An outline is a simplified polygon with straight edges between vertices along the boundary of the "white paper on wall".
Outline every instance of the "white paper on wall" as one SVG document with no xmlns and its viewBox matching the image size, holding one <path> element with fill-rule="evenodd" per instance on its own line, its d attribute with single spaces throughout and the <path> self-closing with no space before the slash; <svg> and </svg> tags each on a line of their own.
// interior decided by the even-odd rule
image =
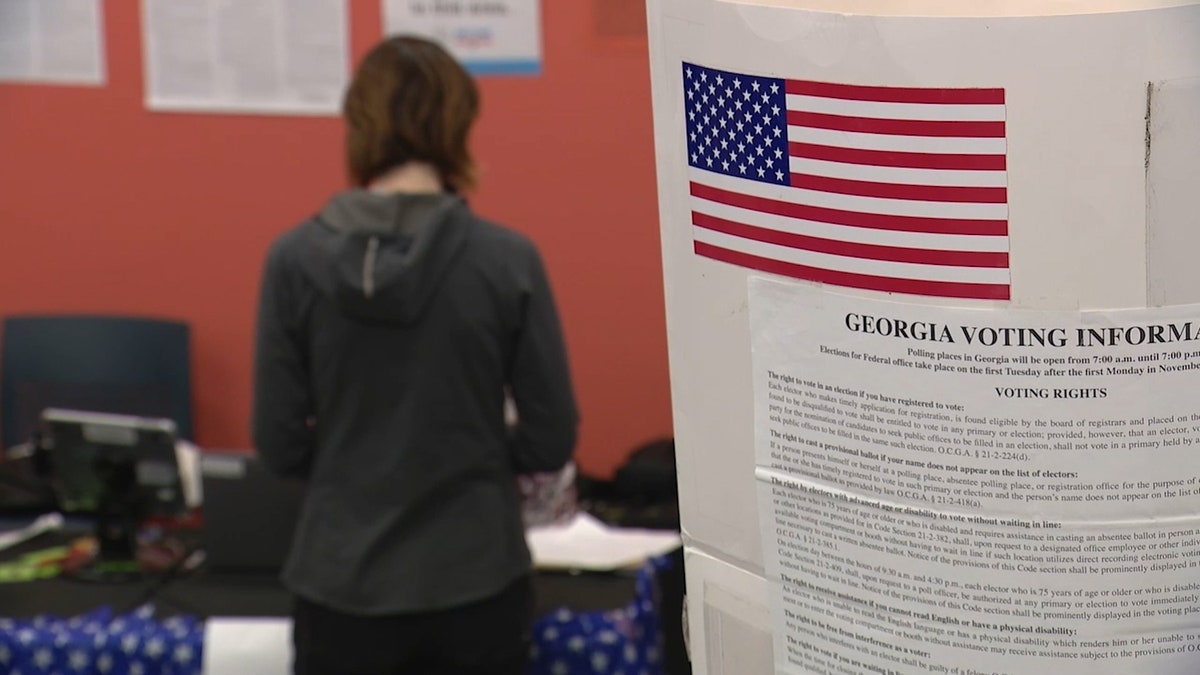
<svg viewBox="0 0 1200 675">
<path fill-rule="evenodd" d="M 337 114 L 348 78 L 348 9 L 345 0 L 143 0 L 144 50 L 147 76 L 146 97 L 148 107 L 159 110 L 296 114 Z"/>
<path fill-rule="evenodd" d="M 768 578 L 779 590 L 773 599 L 777 672 L 983 672 L 1007 675 L 1034 673 L 1194 673 L 1200 666 L 1200 469 L 1193 457 L 1200 438 L 1200 407 L 1193 393 L 1200 384 L 1200 306 L 1093 312 L 965 309 L 843 296 L 812 285 L 750 279 L 758 498 Z"/>
<path fill-rule="evenodd" d="M 385 32 L 389 34 L 414 34 L 436 40 L 447 48 L 468 70 L 477 75 L 534 75 L 541 71 L 541 27 L 540 0 L 383 0 Z"/>
<path fill-rule="evenodd" d="M 99 0 L 3 0 L 0 4 L 0 81 L 13 81 L 55 84 L 102 85 L 105 81 L 103 22 L 102 6 Z"/>
</svg>

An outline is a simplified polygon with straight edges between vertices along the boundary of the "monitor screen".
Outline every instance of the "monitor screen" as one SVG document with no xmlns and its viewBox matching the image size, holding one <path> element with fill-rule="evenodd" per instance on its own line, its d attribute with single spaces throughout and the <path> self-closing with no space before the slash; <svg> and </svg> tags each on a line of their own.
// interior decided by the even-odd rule
<svg viewBox="0 0 1200 675">
<path fill-rule="evenodd" d="M 140 518 L 153 515 L 174 516 L 186 512 L 186 507 L 176 452 L 176 426 L 170 419 L 138 417 L 50 408 L 44 411 L 42 447 L 47 451 L 51 480 L 62 510 L 76 513 L 96 513 L 111 506 L 114 501 L 133 509 Z"/>
</svg>

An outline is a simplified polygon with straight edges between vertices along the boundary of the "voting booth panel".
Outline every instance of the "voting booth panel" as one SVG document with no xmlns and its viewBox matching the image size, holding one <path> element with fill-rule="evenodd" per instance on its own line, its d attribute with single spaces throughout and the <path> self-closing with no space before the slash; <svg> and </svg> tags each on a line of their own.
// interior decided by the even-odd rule
<svg viewBox="0 0 1200 675">
<path fill-rule="evenodd" d="M 1154 324 L 1153 309 L 1200 302 L 1200 269 L 1189 258 L 1200 239 L 1195 223 L 1200 152 L 1200 2 L 1179 0 L 955 2 L 908 0 L 883 5 L 863 0 L 649 0 L 648 9 L 661 231 L 682 523 L 687 553 L 691 651 L 696 673 L 728 673 L 735 653 L 773 642 L 775 662 L 744 665 L 737 673 L 821 671 L 804 653 L 835 663 L 839 653 L 855 651 L 832 638 L 834 623 L 780 601 L 805 575 L 787 573 L 789 529 L 771 501 L 767 368 L 757 360 L 789 349 L 754 331 L 763 326 L 791 325 L 795 350 L 817 349 L 806 341 L 803 311 L 851 313 L 882 299 L 908 307 L 941 308 L 964 349 L 958 318 L 1034 322 L 1044 315 L 1087 323 L 1090 310 L 1149 309 L 1136 320 Z M 1106 670 L 1079 657 L 1054 662 L 1053 636 L 1034 635 L 1033 654 L 996 662 L 1013 672 Z M 911 672 L 994 663 L 982 652 L 947 647 L 882 668 Z M 851 602 L 842 618 L 868 663 L 888 631 L 853 628 Z M 757 277 L 775 279 L 806 300 L 789 305 L 789 290 L 755 311 Z M 950 401 L 959 383 L 952 372 L 936 385 Z M 987 514 L 987 502 L 932 511 Z M 778 489 L 804 495 L 812 487 L 804 477 Z M 1185 672 L 1176 660 L 1161 662 L 1154 672 Z M 832 490 L 857 508 L 855 490 Z M 809 553 L 825 544 L 813 540 L 795 544 Z M 944 608 L 945 622 L 966 619 Z M 1036 384 L 1016 376 L 1002 384 Z M 1167 317 L 1182 326 L 1187 312 Z M 896 496 L 896 510 L 914 506 Z"/>
</svg>

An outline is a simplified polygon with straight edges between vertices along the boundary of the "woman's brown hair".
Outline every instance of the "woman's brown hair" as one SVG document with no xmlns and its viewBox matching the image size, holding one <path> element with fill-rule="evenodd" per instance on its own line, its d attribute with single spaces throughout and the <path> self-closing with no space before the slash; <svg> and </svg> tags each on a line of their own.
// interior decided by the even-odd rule
<svg viewBox="0 0 1200 675">
<path fill-rule="evenodd" d="M 467 143 L 469 133 L 479 111 L 479 92 L 474 81 L 461 65 L 437 43 L 413 36 L 395 36 L 378 43 L 362 60 L 345 96 L 343 110 L 347 127 L 346 148 L 350 176 L 357 185 L 364 186 L 394 167 L 410 161 L 428 162 L 438 170 L 446 189 L 461 191 L 474 187 L 475 168 Z"/>
</svg>

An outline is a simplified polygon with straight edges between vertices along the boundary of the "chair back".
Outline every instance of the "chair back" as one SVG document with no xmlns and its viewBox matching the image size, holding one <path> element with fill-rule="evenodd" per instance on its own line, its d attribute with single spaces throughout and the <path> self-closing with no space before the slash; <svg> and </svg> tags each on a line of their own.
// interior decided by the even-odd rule
<svg viewBox="0 0 1200 675">
<path fill-rule="evenodd" d="M 5 448 L 27 441 L 36 428 L 43 409 L 50 407 L 174 419 L 180 438 L 191 439 L 193 433 L 189 327 L 182 322 L 128 317 L 47 315 L 6 317 L 0 337 L 0 440 Z"/>
</svg>

